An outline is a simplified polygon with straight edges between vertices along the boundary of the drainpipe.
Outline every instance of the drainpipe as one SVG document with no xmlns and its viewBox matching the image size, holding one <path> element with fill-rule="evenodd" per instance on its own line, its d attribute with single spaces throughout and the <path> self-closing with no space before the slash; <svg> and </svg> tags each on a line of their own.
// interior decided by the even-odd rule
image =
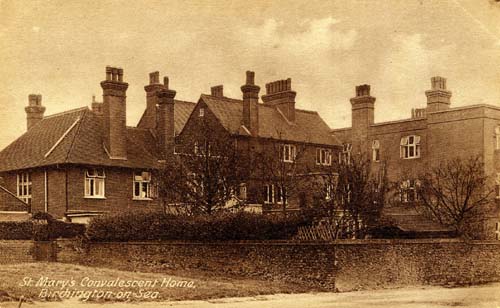
<svg viewBox="0 0 500 308">
<path fill-rule="evenodd" d="M 48 212 L 48 177 L 47 172 L 48 171 L 44 170 L 44 196 L 45 212 Z"/>
</svg>

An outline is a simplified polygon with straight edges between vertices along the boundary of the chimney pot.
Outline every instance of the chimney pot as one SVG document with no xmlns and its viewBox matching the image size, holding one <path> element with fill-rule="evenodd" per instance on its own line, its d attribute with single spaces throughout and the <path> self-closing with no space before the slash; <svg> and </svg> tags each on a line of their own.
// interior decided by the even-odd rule
<svg viewBox="0 0 500 308">
<path fill-rule="evenodd" d="M 112 68 L 109 66 L 107 66 L 106 69 L 106 80 L 112 80 Z"/>
<path fill-rule="evenodd" d="M 169 89 L 169 80 L 168 76 L 164 76 L 163 83 L 165 88 L 168 89 Z"/>
<path fill-rule="evenodd" d="M 431 78 L 431 84 L 432 90 L 446 90 L 446 79 L 442 77 L 437 76 Z"/>
<path fill-rule="evenodd" d="M 365 84 L 363 85 L 356 86 L 356 95 L 357 97 L 364 96 L 370 96 L 370 85 Z"/>
<path fill-rule="evenodd" d="M 118 76 L 118 80 L 119 82 L 123 82 L 123 70 L 122 68 L 118 68 L 117 70 Z"/>
<path fill-rule="evenodd" d="M 255 73 L 252 71 L 247 71 L 246 74 L 246 84 L 249 85 L 253 85 L 255 84 L 254 77 L 255 77 Z"/>
<path fill-rule="evenodd" d="M 149 74 L 150 79 L 150 83 L 151 85 L 156 84 L 160 83 L 159 82 L 159 71 L 156 71 Z"/>
</svg>

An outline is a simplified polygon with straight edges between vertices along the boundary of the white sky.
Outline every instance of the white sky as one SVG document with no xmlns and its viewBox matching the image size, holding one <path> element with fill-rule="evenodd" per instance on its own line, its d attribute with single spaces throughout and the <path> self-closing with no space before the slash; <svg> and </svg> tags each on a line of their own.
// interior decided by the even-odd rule
<svg viewBox="0 0 500 308">
<path fill-rule="evenodd" d="M 99 84 L 105 77 L 105 65 L 124 67 L 125 80 L 130 84 L 127 93 L 127 124 L 135 126 L 145 106 L 144 88 L 151 72 L 159 69 L 161 76 L 169 75 L 171 87 L 176 90 L 178 99 L 196 101 L 201 93 L 209 93 L 211 85 L 224 84 L 225 96 L 240 98 L 246 70 L 254 70 L 263 95 L 265 82 L 292 77 L 292 88 L 297 91 L 297 108 L 318 110 L 324 119 L 333 129 L 350 125 L 350 99 L 356 85 L 366 83 L 372 85 L 372 95 L 377 97 L 375 116 L 377 122 L 409 117 L 411 108 L 425 106 L 425 92 L 430 86 L 430 77 L 438 75 L 448 78 L 448 88 L 453 91 L 452 104 L 456 106 L 478 103 L 487 103 L 500 106 L 500 3 L 493 0 L 401 0 L 276 1 L 69 1 L 14 1 L 0 0 L 0 149 L 25 132 L 25 108 L 30 93 L 40 93 L 47 108 L 46 115 L 91 104 L 92 93 L 100 98 L 102 91 Z"/>
</svg>

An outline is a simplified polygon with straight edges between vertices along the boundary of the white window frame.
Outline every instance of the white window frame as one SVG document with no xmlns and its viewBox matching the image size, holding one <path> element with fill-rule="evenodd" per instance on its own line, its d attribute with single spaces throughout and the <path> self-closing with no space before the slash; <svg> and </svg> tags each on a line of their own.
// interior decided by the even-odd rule
<svg viewBox="0 0 500 308">
<path fill-rule="evenodd" d="M 266 191 L 266 195 L 264 201 L 265 204 L 288 204 L 288 199 L 286 195 L 286 189 L 282 189 L 284 188 L 278 186 L 278 187 L 273 184 L 266 184 L 265 187 Z"/>
<path fill-rule="evenodd" d="M 281 161 L 288 163 L 292 163 L 295 161 L 296 157 L 296 146 L 292 144 L 284 144 L 280 146 L 280 151 Z"/>
<path fill-rule="evenodd" d="M 22 200 L 27 204 L 31 204 L 32 198 L 32 183 L 31 174 L 28 172 L 25 172 L 17 174 L 17 197 Z"/>
<path fill-rule="evenodd" d="M 151 180 L 152 176 L 150 171 L 142 171 L 140 172 L 134 172 L 133 177 L 133 200 L 152 200 L 154 195 L 154 189 Z M 136 188 L 139 188 L 139 193 L 137 194 Z"/>
<path fill-rule="evenodd" d="M 379 162 L 380 160 L 380 141 L 378 140 L 373 140 L 372 143 L 372 161 L 375 162 Z"/>
<path fill-rule="evenodd" d="M 400 200 L 402 203 L 406 203 L 417 202 L 419 199 L 418 195 L 417 190 L 420 185 L 419 183 L 420 183 L 418 179 L 414 180 L 411 180 L 407 179 L 409 180 L 404 180 L 400 182 Z"/>
<path fill-rule="evenodd" d="M 94 199 L 105 199 L 105 180 L 106 176 L 103 168 L 90 168 L 85 170 L 84 183 L 84 197 Z"/>
<path fill-rule="evenodd" d="M 204 107 L 200 107 L 199 110 L 199 117 L 204 117 L 205 113 L 205 109 Z"/>
<path fill-rule="evenodd" d="M 412 159 L 419 158 L 420 156 L 420 136 L 416 135 L 408 135 L 410 136 L 405 136 L 401 138 L 400 145 L 400 157 L 403 159 Z"/>
<path fill-rule="evenodd" d="M 341 146 L 343 147 L 342 152 L 339 153 L 339 163 L 344 163 L 348 165 L 351 163 L 351 158 L 352 144 L 346 143 Z"/>
<path fill-rule="evenodd" d="M 246 183 L 241 183 L 239 187 L 239 196 L 238 194 L 239 199 L 244 200 L 246 200 L 248 196 L 248 191 Z"/>
<path fill-rule="evenodd" d="M 319 165 L 327 166 L 331 166 L 332 161 L 331 156 L 332 158 L 332 152 L 330 149 L 322 148 L 317 148 L 316 151 L 316 164 Z"/>
<path fill-rule="evenodd" d="M 495 150 L 500 150 L 500 126 L 497 126 L 495 129 Z"/>
<path fill-rule="evenodd" d="M 500 199 L 500 173 L 496 173 L 495 186 L 496 189 L 495 196 L 496 199 Z"/>
</svg>

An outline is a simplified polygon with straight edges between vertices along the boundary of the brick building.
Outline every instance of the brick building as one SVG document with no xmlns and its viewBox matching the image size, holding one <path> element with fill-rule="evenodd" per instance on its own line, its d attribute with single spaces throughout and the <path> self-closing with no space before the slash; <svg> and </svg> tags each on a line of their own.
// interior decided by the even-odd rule
<svg viewBox="0 0 500 308">
<path fill-rule="evenodd" d="M 446 88 L 446 79 L 441 77 L 432 77 L 431 82 L 431 89 L 425 92 L 427 99 L 427 107 L 418 109 L 412 109 L 410 118 L 394 121 L 374 123 L 375 97 L 371 96 L 369 84 L 356 87 L 356 96 L 351 99 L 352 109 L 352 127 L 332 130 L 333 135 L 343 142 L 343 152 L 362 153 L 371 158 L 374 171 L 384 165 L 389 181 L 400 182 L 404 192 L 401 196 L 401 206 L 392 212 L 388 209 L 388 213 L 403 221 L 407 227 L 411 227 L 408 217 L 417 216 L 410 204 L 415 198 L 415 179 L 425 169 L 446 160 L 457 158 L 467 159 L 473 156 L 480 156 L 484 162 L 486 174 L 490 176 L 492 186 L 500 173 L 500 107 L 484 104 L 450 108 L 452 92 Z M 496 238 L 500 218 L 497 204 L 491 204 L 485 212 L 487 220 L 484 230 L 486 238 Z"/>
<path fill-rule="evenodd" d="M 126 126 L 126 92 L 128 85 L 123 79 L 123 69 L 107 67 L 105 80 L 101 82 L 103 93 L 103 102 L 92 101 L 91 108 L 85 107 L 47 116 L 40 95 L 29 95 L 29 104 L 26 109 L 28 131 L 0 152 L 0 176 L 3 180 L 2 191 L 9 191 L 9 196 L 16 195 L 32 212 L 45 211 L 57 217 L 79 222 L 101 213 L 160 207 L 160 202 L 155 193 L 154 171 L 162 167 L 174 155 L 176 144 L 180 147 L 190 142 L 190 138 L 199 133 L 196 122 L 202 119 L 210 119 L 213 126 L 225 131 L 245 144 L 245 150 L 251 151 L 269 144 L 280 143 L 283 155 L 280 159 L 285 162 L 294 160 L 297 145 L 307 145 L 307 164 L 318 166 L 331 162 L 331 158 L 338 145 L 329 128 L 316 112 L 295 109 L 295 92 L 291 90 L 291 79 L 266 84 L 267 93 L 262 97 L 263 103 L 259 102 L 259 87 L 253 83 L 253 73 L 247 73 L 247 83 L 241 87 L 244 99 L 231 99 L 223 96 L 222 86 L 212 88 L 212 95 L 202 95 L 197 103 L 174 100 L 176 92 L 169 88 L 168 77 L 160 83 L 158 72 L 151 73 L 149 83 L 144 88 L 146 92 L 146 108 L 136 128 Z M 256 199 L 272 205 L 282 201 L 274 187 L 262 183 L 249 185 L 248 196 L 258 193 L 261 197 Z M 20 211 L 17 205 L 2 210 L 7 211 Z M 262 186 L 268 192 L 266 197 L 262 197 Z"/>
</svg>

